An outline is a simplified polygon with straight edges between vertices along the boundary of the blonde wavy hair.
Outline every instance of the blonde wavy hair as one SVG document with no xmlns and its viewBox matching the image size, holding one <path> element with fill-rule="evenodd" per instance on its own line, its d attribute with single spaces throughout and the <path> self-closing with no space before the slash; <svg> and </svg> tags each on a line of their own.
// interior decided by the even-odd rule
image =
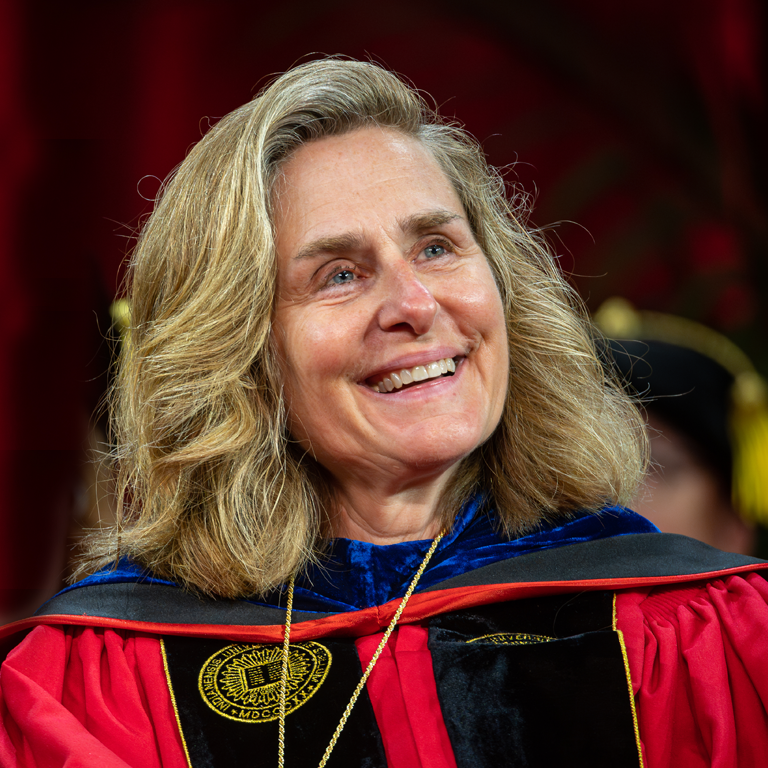
<svg viewBox="0 0 768 768">
<path fill-rule="evenodd" d="M 276 277 L 271 191 L 286 161 L 301 144 L 372 125 L 390 128 L 423 142 L 459 193 L 475 235 L 493 270 L 506 312 L 510 365 L 509 391 L 501 420 L 493 436 L 464 460 L 439 505 L 443 524 L 450 525 L 461 503 L 477 489 L 490 493 L 504 533 L 518 536 L 542 520 L 631 498 L 646 462 L 644 429 L 636 409 L 605 372 L 581 306 L 541 239 L 525 228 L 523 215 L 507 202 L 503 178 L 487 164 L 480 145 L 461 128 L 442 120 L 416 91 L 378 65 L 330 58 L 301 65 L 278 78 L 255 99 L 223 118 L 204 136 L 166 184 L 132 254 L 127 284 L 133 313 L 129 337 L 122 350 L 112 399 L 119 514 L 117 526 L 93 535 L 79 574 L 124 556 L 196 592 L 227 597 L 265 594 L 317 557 L 329 535 L 334 491 L 323 469 L 291 440 L 271 333 Z"/>
</svg>

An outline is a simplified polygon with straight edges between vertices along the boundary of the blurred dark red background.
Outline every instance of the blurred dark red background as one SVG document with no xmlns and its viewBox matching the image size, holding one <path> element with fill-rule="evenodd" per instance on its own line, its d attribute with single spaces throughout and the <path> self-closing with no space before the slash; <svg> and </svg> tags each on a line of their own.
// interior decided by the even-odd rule
<svg viewBox="0 0 768 768">
<path fill-rule="evenodd" d="M 211 123 L 252 96 L 274 75 L 307 58 L 336 53 L 383 62 L 432 95 L 444 114 L 458 117 L 482 142 L 493 164 L 508 166 L 508 182 L 535 199 L 534 224 L 547 226 L 562 264 L 593 310 L 608 296 L 622 294 L 639 306 L 691 316 L 726 332 L 749 353 L 764 373 L 767 369 L 768 219 L 765 5 L 757 0 L 585 0 L 394 2 L 371 4 L 338 0 L 276 4 L 230 0 L 118 0 L 69 3 L 5 0 L 0 5 L 0 120 L 2 163 L 0 190 L 0 619 L 24 612 L 56 590 L 64 573 L 73 518 L 92 519 L 94 473 L 84 451 L 94 440 L 92 413 L 107 384 L 109 305 L 119 290 L 122 264 L 159 185 Z"/>
</svg>

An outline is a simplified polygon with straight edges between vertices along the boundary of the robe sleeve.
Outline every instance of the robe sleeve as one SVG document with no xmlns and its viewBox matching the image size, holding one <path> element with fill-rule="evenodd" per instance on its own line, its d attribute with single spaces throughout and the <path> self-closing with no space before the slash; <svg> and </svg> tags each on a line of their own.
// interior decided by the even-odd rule
<svg viewBox="0 0 768 768">
<path fill-rule="evenodd" d="M 766 766 L 768 752 L 768 584 L 760 575 L 752 574 L 678 586 L 629 591 L 616 596 L 617 627 L 624 635 L 644 755 L 650 768 L 711 768 Z"/>
<path fill-rule="evenodd" d="M 0 764 L 6 768 L 94 768 L 187 768 L 187 762 L 166 680 L 159 638 L 111 629 L 38 626 L 10 654 L 0 670 Z"/>
</svg>

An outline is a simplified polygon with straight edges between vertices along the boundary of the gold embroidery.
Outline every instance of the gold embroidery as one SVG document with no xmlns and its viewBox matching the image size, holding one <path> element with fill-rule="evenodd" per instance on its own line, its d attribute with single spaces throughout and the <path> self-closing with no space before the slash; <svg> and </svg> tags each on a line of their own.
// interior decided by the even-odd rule
<svg viewBox="0 0 768 768">
<path fill-rule="evenodd" d="M 473 643 L 482 641 L 496 645 L 523 645 L 536 644 L 550 642 L 556 639 L 551 637 L 521 633 L 494 633 L 467 640 L 466 643 Z"/>
<path fill-rule="evenodd" d="M 211 656 L 202 666 L 198 680 L 198 688 L 203 699 L 209 707 L 222 716 L 239 722 L 254 723 L 277 720 L 279 716 L 282 659 L 283 651 L 279 644 L 234 644 L 226 647 Z M 319 688 L 326 678 L 332 659 L 328 648 L 316 642 L 290 644 L 286 698 L 286 714 L 290 714 L 304 704 Z"/>
<path fill-rule="evenodd" d="M 169 671 L 164 642 L 163 638 L 160 638 L 160 645 L 164 671 L 166 678 L 171 701 L 173 708 L 178 728 L 186 759 L 188 768 L 192 768 L 192 766 L 181 723 Z"/>
<path fill-rule="evenodd" d="M 628 687 L 636 744 L 638 752 L 639 764 L 640 768 L 644 768 L 640 735 L 632 683 L 626 647 L 622 631 L 617 628 L 617 616 L 616 605 L 617 595 L 614 591 L 613 599 L 612 618 L 612 628 L 618 634 Z"/>
</svg>

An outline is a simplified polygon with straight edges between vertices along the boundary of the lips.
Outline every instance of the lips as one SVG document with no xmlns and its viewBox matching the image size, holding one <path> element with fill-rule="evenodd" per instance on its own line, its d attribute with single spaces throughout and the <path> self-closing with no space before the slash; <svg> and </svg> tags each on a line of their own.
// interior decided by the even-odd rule
<svg viewBox="0 0 768 768">
<path fill-rule="evenodd" d="M 392 371 L 382 376 L 378 375 L 366 382 L 374 391 L 385 394 L 420 383 L 427 380 L 452 375 L 456 369 L 456 359 L 449 357 L 440 359 L 421 365 Z"/>
</svg>

